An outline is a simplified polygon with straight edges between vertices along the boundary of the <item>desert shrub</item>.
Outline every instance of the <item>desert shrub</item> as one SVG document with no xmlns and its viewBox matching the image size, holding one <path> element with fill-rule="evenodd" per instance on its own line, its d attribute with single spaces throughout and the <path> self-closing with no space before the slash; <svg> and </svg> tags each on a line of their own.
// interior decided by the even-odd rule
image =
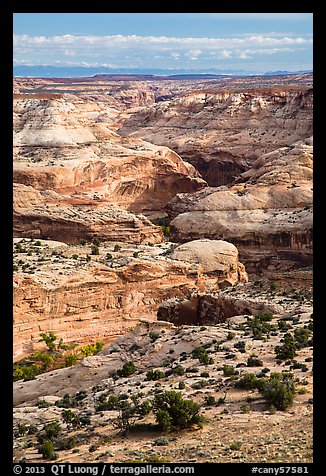
<svg viewBox="0 0 326 476">
<path fill-rule="evenodd" d="M 74 427 L 76 427 L 80 426 L 80 417 L 76 413 L 69 409 L 66 409 L 62 411 L 61 415 L 64 422 L 69 423 Z"/>
<path fill-rule="evenodd" d="M 184 374 L 185 370 L 183 366 L 179 364 L 179 365 L 176 366 L 172 368 L 172 373 L 180 376 Z"/>
<path fill-rule="evenodd" d="M 192 357 L 198 359 L 200 363 L 205 364 L 205 365 L 214 363 L 214 361 L 209 355 L 207 351 L 204 347 L 198 347 L 192 351 Z"/>
<path fill-rule="evenodd" d="M 276 359 L 282 360 L 293 359 L 296 355 L 297 346 L 294 337 L 290 334 L 288 333 L 284 335 L 284 341 L 282 345 L 277 345 L 274 350 L 276 355 Z"/>
<path fill-rule="evenodd" d="M 160 336 L 160 334 L 158 332 L 152 331 L 150 332 L 148 333 L 150 334 L 148 334 L 152 342 L 155 342 Z"/>
<path fill-rule="evenodd" d="M 136 372 L 136 368 L 132 360 L 124 364 L 122 368 L 117 370 L 117 372 L 118 376 L 122 377 L 126 377 L 131 375 L 135 373 Z"/>
<path fill-rule="evenodd" d="M 55 350 L 56 346 L 55 342 L 57 339 L 57 338 L 56 334 L 52 331 L 47 331 L 49 332 L 44 332 L 40 333 L 40 337 L 39 342 L 45 342 L 49 350 Z"/>
<path fill-rule="evenodd" d="M 259 391 L 263 396 L 269 405 L 273 405 L 277 410 L 286 410 L 293 402 L 295 391 L 295 385 L 293 375 L 287 372 L 281 373 L 272 373 L 269 379 L 264 379 L 262 384 L 259 389 Z"/>
<path fill-rule="evenodd" d="M 36 404 L 38 408 L 47 408 L 52 405 L 51 404 L 43 399 L 39 400 L 38 400 L 37 404 Z"/>
<path fill-rule="evenodd" d="M 126 400 L 122 400 L 121 397 L 118 404 L 119 414 L 117 418 L 113 421 L 113 425 L 120 430 L 123 435 L 126 435 L 131 428 L 135 425 L 138 420 L 140 420 L 151 412 L 152 406 L 148 400 L 146 400 L 140 403 L 140 393 L 130 396 L 132 403 Z"/>
<path fill-rule="evenodd" d="M 244 404 L 240 406 L 240 410 L 242 413 L 246 413 L 250 412 L 250 404 L 249 406 L 246 402 L 246 404 Z"/>
<path fill-rule="evenodd" d="M 134 258 L 138 258 L 139 256 L 139 252 L 134 252 L 133 255 Z"/>
<path fill-rule="evenodd" d="M 121 248 L 121 246 L 117 244 L 115 244 L 113 251 L 116 252 L 118 252 Z"/>
<path fill-rule="evenodd" d="M 65 356 L 65 367 L 68 367 L 76 364 L 77 362 L 77 355 L 72 353 Z"/>
<path fill-rule="evenodd" d="M 227 336 L 227 340 L 231 340 L 235 337 L 235 333 L 231 332 L 228 332 Z"/>
<path fill-rule="evenodd" d="M 287 331 L 287 330 L 291 329 L 292 325 L 288 323 L 287 323 L 285 319 L 281 319 L 277 322 L 279 330 L 283 331 Z"/>
<path fill-rule="evenodd" d="M 42 454 L 42 458 L 50 460 L 55 459 L 55 450 L 53 442 L 51 440 L 47 440 L 43 442 L 43 443 L 39 445 L 38 450 L 39 453 Z"/>
<path fill-rule="evenodd" d="M 77 260 L 79 256 L 77 255 L 79 254 L 73 254 L 72 257 L 73 259 Z"/>
<path fill-rule="evenodd" d="M 250 367 L 260 367 L 264 365 L 262 360 L 257 358 L 255 355 L 252 355 L 248 357 L 247 362 L 247 366 Z"/>
<path fill-rule="evenodd" d="M 224 365 L 223 368 L 223 375 L 227 377 L 228 377 L 239 374 L 239 372 L 235 370 L 234 366 L 230 365 Z"/>
<path fill-rule="evenodd" d="M 167 438 L 163 437 L 161 437 L 157 438 L 157 439 L 153 441 L 153 446 L 167 446 L 169 444 L 169 440 Z"/>
<path fill-rule="evenodd" d="M 200 375 L 201 377 L 205 377 L 205 378 L 209 377 L 209 372 L 203 371 L 205 372 L 201 372 Z"/>
<path fill-rule="evenodd" d="M 178 388 L 181 390 L 185 388 L 186 386 L 184 381 L 180 381 L 178 385 Z"/>
<path fill-rule="evenodd" d="M 246 345 L 245 341 L 239 341 L 235 343 L 234 346 L 237 349 L 242 353 L 245 353 L 245 349 Z"/>
<path fill-rule="evenodd" d="M 253 373 L 245 373 L 239 380 L 234 383 L 235 387 L 249 390 L 256 389 L 258 385 L 258 380 L 255 374 Z"/>
<path fill-rule="evenodd" d="M 236 441 L 232 443 L 231 444 L 229 448 L 230 450 L 234 450 L 239 451 L 241 449 L 242 443 L 241 441 Z"/>
<path fill-rule="evenodd" d="M 84 239 L 80 239 L 79 242 L 79 244 L 83 246 L 86 245 L 87 241 Z"/>
<path fill-rule="evenodd" d="M 99 447 L 98 445 L 94 444 L 93 444 L 89 447 L 88 451 L 91 453 L 95 452 Z"/>
<path fill-rule="evenodd" d="M 296 345 L 298 349 L 312 345 L 312 341 L 310 339 L 312 334 L 310 330 L 306 327 L 299 327 L 301 328 L 296 328 L 294 331 L 294 337 Z"/>
<path fill-rule="evenodd" d="M 255 315 L 254 318 L 249 320 L 248 324 L 254 338 L 258 339 L 262 339 L 264 335 L 269 335 L 269 333 L 276 330 L 276 326 L 269 323 L 272 320 L 273 314 L 269 312 L 263 312 Z"/>
<path fill-rule="evenodd" d="M 149 380 L 158 380 L 164 378 L 166 374 L 165 373 L 165 372 L 158 369 L 154 370 L 151 370 L 146 373 L 146 379 Z"/>
<path fill-rule="evenodd" d="M 64 438 L 58 438 L 55 442 L 55 446 L 57 451 L 68 450 L 74 448 L 76 445 L 76 440 L 74 436 L 70 437 Z"/>
<path fill-rule="evenodd" d="M 62 399 L 55 402 L 55 406 L 59 407 L 60 408 L 67 408 L 76 407 L 79 405 L 79 401 L 75 397 L 68 394 L 65 394 Z"/>
<path fill-rule="evenodd" d="M 96 237 L 95 236 L 92 240 L 92 244 L 95 246 L 99 247 L 100 245 L 100 240 Z"/>
<path fill-rule="evenodd" d="M 93 255 L 97 255 L 101 254 L 99 252 L 99 247 L 95 245 L 92 245 L 91 248 L 91 254 Z"/>
<path fill-rule="evenodd" d="M 111 260 L 113 257 L 114 256 L 110 253 L 107 253 L 106 255 L 106 259 Z"/>
<path fill-rule="evenodd" d="M 202 417 L 199 412 L 199 405 L 193 401 L 188 399 L 183 399 L 181 392 L 171 391 L 165 391 L 164 393 L 156 394 L 154 398 L 153 409 L 156 419 L 156 421 L 162 431 L 168 431 L 175 429 L 187 428 L 197 424 L 201 425 L 202 421 Z"/>
<path fill-rule="evenodd" d="M 208 406 L 212 406 L 216 405 L 216 401 L 214 396 L 205 396 L 205 405 Z"/>
</svg>

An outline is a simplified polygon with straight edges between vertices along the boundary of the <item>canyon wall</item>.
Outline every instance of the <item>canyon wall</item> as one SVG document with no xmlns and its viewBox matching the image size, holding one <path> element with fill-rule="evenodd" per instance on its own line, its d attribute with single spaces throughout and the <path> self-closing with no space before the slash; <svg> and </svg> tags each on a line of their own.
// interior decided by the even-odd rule
<svg viewBox="0 0 326 476">
<path fill-rule="evenodd" d="M 280 147 L 285 147 L 312 135 L 312 116 L 313 90 L 308 88 L 293 88 L 284 86 L 283 88 L 272 88 L 244 90 L 206 90 L 190 93 L 166 102 L 138 110 L 127 119 L 119 131 L 124 134 L 142 138 L 156 144 L 169 146 L 185 160 L 191 162 L 210 186 L 219 186 L 231 183 L 252 166 L 253 162 L 262 155 Z"/>
</svg>

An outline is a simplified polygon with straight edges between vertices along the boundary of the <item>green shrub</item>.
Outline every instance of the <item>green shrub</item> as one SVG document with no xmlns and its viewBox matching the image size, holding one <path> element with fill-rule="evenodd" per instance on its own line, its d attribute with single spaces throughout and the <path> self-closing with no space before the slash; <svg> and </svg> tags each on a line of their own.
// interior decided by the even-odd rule
<svg viewBox="0 0 326 476">
<path fill-rule="evenodd" d="M 121 248 L 121 246 L 117 244 L 115 244 L 113 251 L 116 252 L 118 252 Z"/>
<path fill-rule="evenodd" d="M 121 377 L 126 377 L 131 375 L 135 373 L 136 372 L 136 368 L 133 362 L 131 361 L 129 361 L 124 364 L 122 368 L 117 370 L 117 374 Z"/>
<path fill-rule="evenodd" d="M 181 390 L 185 388 L 186 386 L 184 381 L 180 381 L 178 385 L 178 388 Z"/>
<path fill-rule="evenodd" d="M 74 436 L 70 437 L 64 438 L 58 438 L 55 443 L 56 443 L 56 449 L 59 451 L 64 450 L 68 450 L 74 448 L 76 445 L 76 440 Z"/>
<path fill-rule="evenodd" d="M 94 237 L 92 240 L 92 244 L 98 247 L 100 246 L 100 240 L 98 238 Z"/>
<path fill-rule="evenodd" d="M 158 369 L 154 370 L 151 370 L 146 373 L 146 379 L 149 380 L 157 380 L 161 379 L 165 377 L 165 372 Z"/>
<path fill-rule="evenodd" d="M 212 406 L 216 405 L 216 401 L 214 397 L 215 396 L 205 396 L 205 405 L 208 406 Z"/>
<path fill-rule="evenodd" d="M 180 376 L 184 374 L 185 370 L 183 366 L 179 364 L 178 365 L 172 368 L 172 373 Z"/>
<path fill-rule="evenodd" d="M 201 364 L 202 363 L 205 364 L 205 365 L 214 363 L 214 361 L 209 355 L 207 351 L 204 347 L 198 347 L 192 351 L 192 356 L 193 358 L 197 358 Z"/>
<path fill-rule="evenodd" d="M 295 391 L 295 386 L 294 379 L 292 374 L 283 372 L 284 373 L 272 373 L 269 379 L 264 379 L 262 384 L 259 389 L 260 392 L 268 403 L 273 406 L 278 410 L 286 410 L 293 402 Z"/>
<path fill-rule="evenodd" d="M 251 355 L 247 360 L 247 366 L 250 367 L 260 367 L 264 365 L 263 361 L 259 359 L 254 355 Z"/>
<path fill-rule="evenodd" d="M 65 367 L 68 367 L 76 364 L 77 362 L 77 355 L 72 353 L 65 356 Z"/>
<path fill-rule="evenodd" d="M 184 399 L 183 400 L 181 392 L 171 391 L 165 391 L 164 393 L 156 394 L 154 398 L 153 410 L 156 418 L 156 421 L 162 431 L 168 431 L 175 429 L 187 428 L 193 426 L 194 424 L 201 425 L 202 421 L 202 417 L 199 413 L 199 405 L 192 400 Z"/>
<path fill-rule="evenodd" d="M 160 334 L 158 332 L 152 331 L 150 332 L 148 333 L 150 334 L 148 334 L 152 342 L 155 342 L 160 336 Z"/>
<path fill-rule="evenodd" d="M 41 454 L 44 459 L 49 459 L 47 460 L 54 459 L 54 454 L 55 454 L 54 450 L 55 450 L 53 442 L 51 440 L 47 440 L 39 446 L 38 451 Z"/>
<path fill-rule="evenodd" d="M 49 350 L 55 350 L 56 346 L 55 342 L 57 339 L 57 338 L 56 334 L 52 331 L 47 331 L 49 332 L 44 332 L 40 333 L 40 337 L 39 342 L 45 342 Z"/>
<path fill-rule="evenodd" d="M 296 343 L 294 337 L 290 334 L 285 334 L 284 337 L 284 343 L 281 345 L 277 345 L 274 350 L 276 355 L 276 358 L 282 360 L 292 359 L 297 355 L 296 352 L 297 348 Z"/>
<path fill-rule="evenodd" d="M 310 340 L 312 333 L 307 327 L 299 327 L 301 328 L 296 328 L 294 331 L 294 337 L 296 345 L 298 349 L 312 345 L 312 341 Z"/>
<path fill-rule="evenodd" d="M 239 373 L 239 372 L 235 370 L 234 366 L 230 365 L 224 365 L 223 368 L 223 375 L 227 377 L 228 377 L 240 374 Z"/>
<path fill-rule="evenodd" d="M 95 245 L 92 245 L 91 248 L 91 254 L 93 255 L 97 255 L 101 254 L 99 252 L 99 247 Z"/>
<path fill-rule="evenodd" d="M 246 345 L 245 341 L 239 341 L 235 343 L 234 346 L 237 349 L 242 353 L 245 353 L 245 349 Z"/>
<path fill-rule="evenodd" d="M 256 389 L 258 385 L 258 379 L 254 373 L 245 373 L 239 380 L 235 382 L 235 387 L 250 390 Z"/>
</svg>

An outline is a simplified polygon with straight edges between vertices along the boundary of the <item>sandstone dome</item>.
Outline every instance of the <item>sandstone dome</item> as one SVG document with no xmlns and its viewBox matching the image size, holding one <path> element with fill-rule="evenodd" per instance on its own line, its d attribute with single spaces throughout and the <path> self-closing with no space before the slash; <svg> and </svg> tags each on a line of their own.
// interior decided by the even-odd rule
<svg viewBox="0 0 326 476">
<path fill-rule="evenodd" d="M 238 261 L 238 249 L 233 244 L 226 241 L 220 240 L 198 239 L 182 244 L 175 249 L 171 255 L 172 259 L 180 260 L 191 263 L 200 265 L 200 269 L 205 273 L 214 273 L 221 277 L 226 277 L 232 281 L 236 282 L 239 280 L 237 279 L 246 281 L 246 274 L 244 270 L 244 266 Z"/>
</svg>

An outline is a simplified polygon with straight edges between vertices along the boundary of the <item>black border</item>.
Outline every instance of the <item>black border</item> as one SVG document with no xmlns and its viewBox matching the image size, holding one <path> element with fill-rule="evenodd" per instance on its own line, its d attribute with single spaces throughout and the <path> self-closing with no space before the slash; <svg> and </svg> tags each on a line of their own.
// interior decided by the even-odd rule
<svg viewBox="0 0 326 476">
<path fill-rule="evenodd" d="M 0 321 L 1 325 L 2 352 L 1 393 L 2 397 L 0 435 L 0 469 L 2 474 L 7 475 L 12 474 L 13 451 L 12 446 L 13 437 L 12 430 L 12 356 L 13 350 L 12 307 L 12 202 L 13 198 L 12 181 L 12 81 L 13 74 L 12 53 L 13 13 L 112 13 L 159 13 L 164 6 L 165 13 L 250 13 L 267 11 L 275 13 L 290 12 L 314 14 L 314 89 L 318 91 L 314 107 L 314 154 L 315 158 L 314 173 L 314 200 L 315 204 L 314 219 L 314 317 L 315 324 L 314 341 L 314 462 L 300 465 L 309 467 L 309 474 L 321 474 L 322 463 L 320 417 L 322 391 L 320 387 L 322 371 L 321 358 L 322 351 L 321 342 L 322 335 L 321 322 L 325 318 L 321 311 L 320 303 L 322 282 L 324 270 L 321 259 L 322 253 L 321 249 L 323 233 L 323 212 L 321 188 L 324 145 L 321 138 L 324 110 L 322 103 L 323 93 L 322 89 L 321 56 L 325 53 L 321 43 L 322 29 L 324 25 L 322 15 L 321 2 L 309 2 L 304 9 L 302 3 L 277 1 L 267 5 L 239 2 L 224 2 L 220 5 L 203 1 L 180 6 L 168 1 L 158 5 L 159 12 L 155 12 L 153 4 L 147 5 L 133 3 L 133 7 L 137 6 L 139 10 L 135 11 L 128 4 L 123 6 L 125 11 L 113 4 L 107 4 L 95 0 L 91 1 L 91 10 L 84 4 L 69 4 L 58 1 L 39 2 L 31 0 L 23 2 L 13 1 L 10 6 L 2 2 L 1 11 L 2 52 L 1 59 L 2 70 L 1 107 L 2 150 L 1 159 L 1 219 L 2 231 L 1 236 L 6 243 L 1 247 L 0 260 L 2 279 L 0 288 L 2 309 Z M 265 467 L 298 466 L 298 463 L 287 463 L 254 464 L 248 463 L 194 463 L 195 475 L 200 471 L 221 470 L 235 469 L 237 474 L 251 474 L 252 466 Z M 211 10 L 218 7 L 218 12 Z M 245 5 L 246 11 L 242 11 Z"/>
</svg>

